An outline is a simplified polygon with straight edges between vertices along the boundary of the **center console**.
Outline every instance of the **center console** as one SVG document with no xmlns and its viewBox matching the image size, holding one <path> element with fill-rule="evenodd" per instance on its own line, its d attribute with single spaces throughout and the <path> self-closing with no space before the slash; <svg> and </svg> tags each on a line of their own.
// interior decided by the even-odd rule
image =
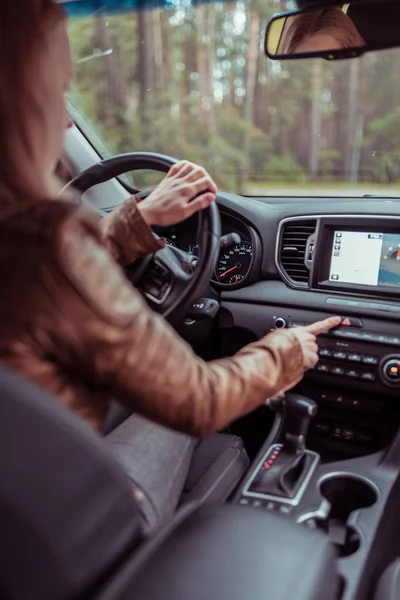
<svg viewBox="0 0 400 600">
<path fill-rule="evenodd" d="M 237 504 L 254 507 L 265 513 L 281 515 L 299 527 L 322 532 L 336 549 L 338 560 L 338 569 L 341 576 L 341 588 L 338 600 L 358 600 L 366 598 L 383 567 L 398 551 L 395 540 L 400 522 L 398 507 L 399 494 L 400 436 L 396 437 L 394 443 L 384 452 L 333 463 L 322 463 L 318 454 L 307 450 L 304 440 L 308 427 L 316 415 L 316 404 L 308 398 L 293 394 L 287 394 L 285 404 L 279 398 L 268 402 L 273 410 L 284 414 L 284 432 L 277 445 L 266 443 L 233 501 Z M 301 429 L 303 441 L 292 446 L 293 434 L 298 435 Z M 285 486 L 285 476 L 292 470 L 290 487 Z M 303 460 L 301 468 L 296 468 L 296 457 Z"/>
</svg>

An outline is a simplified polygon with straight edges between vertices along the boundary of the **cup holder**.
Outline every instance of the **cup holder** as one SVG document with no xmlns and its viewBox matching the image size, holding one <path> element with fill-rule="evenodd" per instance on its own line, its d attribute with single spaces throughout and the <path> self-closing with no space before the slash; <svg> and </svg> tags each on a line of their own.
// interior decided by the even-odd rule
<svg viewBox="0 0 400 600">
<path fill-rule="evenodd" d="M 378 491 L 372 483 L 362 477 L 345 474 L 338 474 L 324 478 L 320 483 L 319 487 L 321 495 L 329 502 L 330 508 L 327 515 L 322 517 L 315 515 L 312 519 L 313 525 L 328 534 L 338 551 L 340 557 L 347 557 L 355 553 L 360 548 L 362 540 L 357 528 L 348 522 L 351 514 L 356 510 L 365 509 L 374 505 L 378 499 Z"/>
</svg>

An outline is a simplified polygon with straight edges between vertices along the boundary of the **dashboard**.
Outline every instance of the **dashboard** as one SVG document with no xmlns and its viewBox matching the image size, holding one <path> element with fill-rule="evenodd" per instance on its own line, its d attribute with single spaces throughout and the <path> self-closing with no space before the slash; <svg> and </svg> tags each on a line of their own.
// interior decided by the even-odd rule
<svg viewBox="0 0 400 600">
<path fill-rule="evenodd" d="M 245 198 L 221 192 L 218 198 L 223 234 L 238 232 L 242 243 L 221 252 L 211 284 L 218 296 L 221 307 L 218 326 L 221 335 L 234 335 L 233 331 L 248 331 L 255 340 L 278 328 L 291 328 L 338 314 L 342 317 L 342 325 L 331 333 L 319 338 L 320 360 L 316 368 L 307 374 L 301 385 L 301 391 L 316 400 L 321 408 L 321 421 L 316 420 L 316 427 L 321 427 L 321 434 L 332 440 L 363 446 L 374 445 L 395 422 L 388 414 L 388 405 L 398 411 L 397 404 L 400 393 L 400 202 L 394 199 L 368 198 Z M 196 253 L 196 219 L 176 227 L 156 230 L 182 249 Z"/>
</svg>

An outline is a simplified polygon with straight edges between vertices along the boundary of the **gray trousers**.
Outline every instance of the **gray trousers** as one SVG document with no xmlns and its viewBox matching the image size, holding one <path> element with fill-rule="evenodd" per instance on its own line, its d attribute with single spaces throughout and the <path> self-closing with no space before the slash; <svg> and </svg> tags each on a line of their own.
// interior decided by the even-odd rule
<svg viewBox="0 0 400 600">
<path fill-rule="evenodd" d="M 153 423 L 137 415 L 133 415 L 109 433 L 104 438 L 112 453 L 122 466 L 131 482 L 133 487 L 141 492 L 143 499 L 138 503 L 143 517 L 145 533 L 149 534 L 155 531 L 172 517 L 176 509 L 183 490 L 197 440 L 186 435 L 178 433 Z"/>
</svg>

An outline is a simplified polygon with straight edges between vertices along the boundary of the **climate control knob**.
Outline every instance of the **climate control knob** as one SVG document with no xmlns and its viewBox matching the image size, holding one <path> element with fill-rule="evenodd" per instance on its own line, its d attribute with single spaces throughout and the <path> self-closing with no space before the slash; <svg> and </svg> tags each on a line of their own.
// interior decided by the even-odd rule
<svg viewBox="0 0 400 600">
<path fill-rule="evenodd" d="M 396 356 L 392 356 L 384 360 L 382 364 L 381 371 L 382 376 L 384 381 L 389 384 L 392 385 L 400 384 L 400 357 Z"/>
<path fill-rule="evenodd" d="M 286 321 L 283 317 L 279 317 L 275 319 L 274 324 L 275 329 L 285 328 L 287 326 L 287 322 Z"/>
</svg>

